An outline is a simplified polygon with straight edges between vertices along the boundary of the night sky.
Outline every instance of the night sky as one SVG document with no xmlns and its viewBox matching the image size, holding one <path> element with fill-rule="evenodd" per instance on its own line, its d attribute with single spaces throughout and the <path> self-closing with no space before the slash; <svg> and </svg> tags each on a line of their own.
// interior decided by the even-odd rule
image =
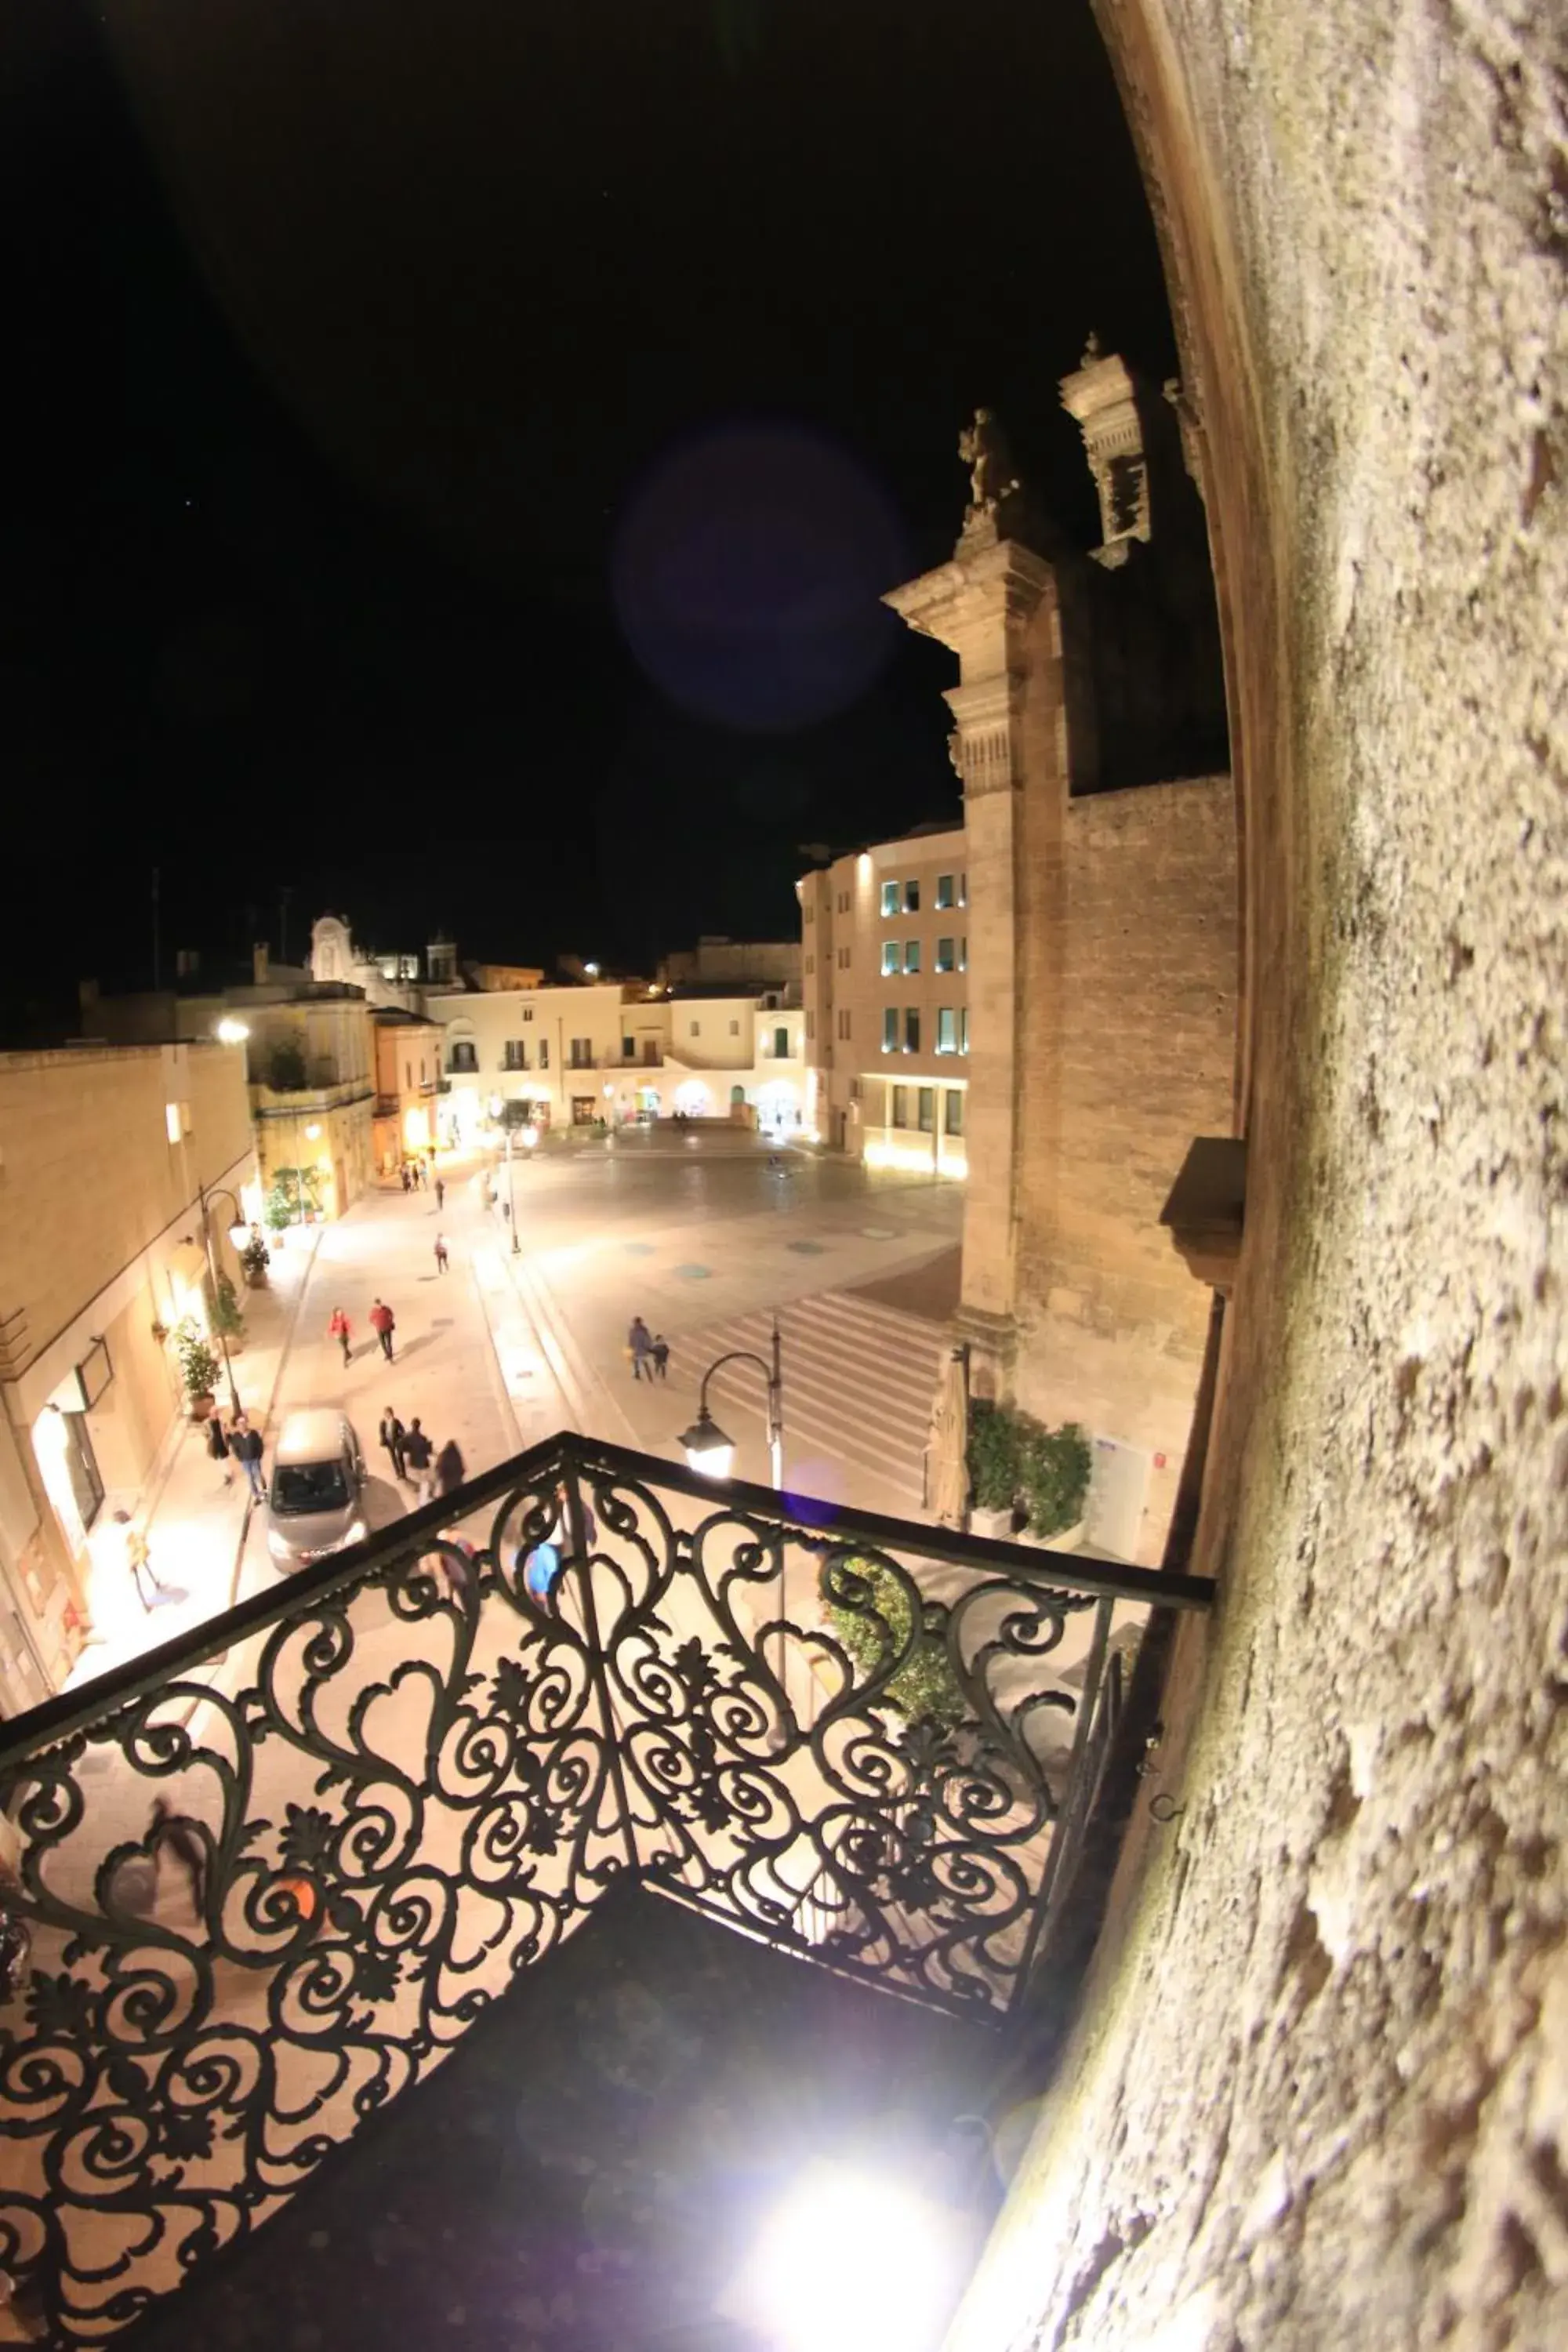
<svg viewBox="0 0 1568 2352">
<path fill-rule="evenodd" d="M 791 929 L 801 843 L 851 844 L 956 808 L 945 749 L 947 657 L 879 622 L 877 592 L 949 553 L 966 493 L 955 436 L 978 401 L 996 407 L 1047 500 L 1082 544 L 1095 536 L 1088 468 L 1055 391 L 1091 325 L 1159 379 L 1174 365 L 1155 248 L 1109 69 L 1080 0 L 11 0 L 0 26 L 0 124 L 10 418 L 1 529 L 0 761 L 12 813 L 8 1011 L 93 971 L 109 986 L 149 979 L 151 867 L 162 870 L 163 943 L 219 956 L 278 928 L 284 888 L 291 948 L 329 904 L 376 946 L 416 945 L 445 925 L 471 954 L 535 961 L 566 950 L 638 966 L 705 929 L 772 936 Z"/>
</svg>

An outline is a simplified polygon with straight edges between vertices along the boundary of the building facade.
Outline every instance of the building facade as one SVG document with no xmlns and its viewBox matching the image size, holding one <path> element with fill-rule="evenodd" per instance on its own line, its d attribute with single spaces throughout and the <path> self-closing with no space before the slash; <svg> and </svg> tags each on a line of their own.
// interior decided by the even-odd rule
<svg viewBox="0 0 1568 2352">
<path fill-rule="evenodd" d="M 1093 1534 L 1107 1550 L 1147 1563 L 1160 1557 L 1184 1456 L 1208 1322 L 1208 1303 L 1173 1250 L 1159 1214 L 1194 1135 L 1228 1135 L 1232 1125 L 1239 950 L 1233 788 L 1228 774 L 1183 765 L 1214 751 L 1219 682 L 1207 587 L 1186 566 L 1194 498 L 1163 422 L 1120 359 L 1091 347 L 1062 394 L 1080 425 L 1100 499 L 1103 543 L 1084 558 L 1031 505 L 992 420 L 980 417 L 964 447 L 974 469 L 973 498 L 952 561 L 888 596 L 908 625 L 952 649 L 960 673 L 948 696 L 965 815 L 946 857 L 967 877 L 967 1170 L 959 1330 L 969 1345 L 973 1385 L 1052 1424 L 1076 1420 L 1096 1441 Z M 818 908 L 829 893 L 831 925 L 847 885 L 809 877 Z M 876 852 L 868 868 L 867 899 L 881 887 Z"/>
<path fill-rule="evenodd" d="M 247 1054 L 258 1157 L 263 1187 L 281 1207 L 293 1201 L 300 1217 L 338 1218 L 367 1189 L 374 1169 L 374 1117 L 376 1092 L 374 1035 L 367 998 L 356 985 L 312 982 L 298 993 L 277 1003 L 236 1003 L 235 1015 L 248 1025 Z"/>
<path fill-rule="evenodd" d="M 660 986 L 671 992 L 695 989 L 727 990 L 731 993 L 759 995 L 783 990 L 785 1003 L 798 1003 L 803 954 L 798 940 L 739 941 L 723 935 L 702 935 L 694 950 L 670 952 L 660 963 L 656 977 Z"/>
<path fill-rule="evenodd" d="M 241 1283 L 228 1229 L 260 1212 L 243 1056 L 235 1048 L 208 1043 L 0 1055 L 0 1706 L 16 1713 L 61 1685 L 86 1634 L 89 1546 L 106 1538 L 109 1497 L 141 1488 L 181 1417 L 182 1388 L 173 1334 L 187 1317 L 205 1330 L 212 1274 Z"/>
<path fill-rule="evenodd" d="M 521 991 L 481 991 L 469 986 L 425 992 L 428 1016 L 442 1033 L 439 1140 L 453 1149 L 471 1146 L 518 1106 L 542 1130 L 668 1116 L 743 1117 L 775 1129 L 797 1127 L 802 1118 L 801 1012 L 782 1004 L 782 989 L 759 998 L 698 994 L 676 999 L 639 984 L 605 982 Z"/>
<path fill-rule="evenodd" d="M 802 918 L 802 982 L 806 1074 L 805 1129 L 816 1139 L 871 1164 L 962 1179 L 968 1171 L 967 1107 L 970 1045 L 967 848 L 963 829 L 941 827 L 875 845 L 812 872 L 797 885 Z"/>
<path fill-rule="evenodd" d="M 438 1129 L 438 1102 L 444 1035 L 440 1024 L 395 1008 L 372 1013 L 375 1090 L 373 1109 L 373 1162 L 379 1176 L 395 1175 L 407 1160 L 428 1155 L 436 1150 Z"/>
</svg>

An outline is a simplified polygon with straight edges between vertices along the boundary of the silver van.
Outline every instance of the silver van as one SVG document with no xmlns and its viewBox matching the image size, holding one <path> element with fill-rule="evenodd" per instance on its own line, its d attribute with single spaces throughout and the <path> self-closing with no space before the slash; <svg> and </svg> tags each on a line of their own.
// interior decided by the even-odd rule
<svg viewBox="0 0 1568 2352">
<path fill-rule="evenodd" d="M 266 1515 L 268 1549 L 280 1569 L 295 1569 L 360 1541 L 368 1532 L 361 1498 L 365 1469 L 357 1434 L 344 1414 L 328 1408 L 290 1412 L 285 1419 L 276 1446 Z"/>
</svg>

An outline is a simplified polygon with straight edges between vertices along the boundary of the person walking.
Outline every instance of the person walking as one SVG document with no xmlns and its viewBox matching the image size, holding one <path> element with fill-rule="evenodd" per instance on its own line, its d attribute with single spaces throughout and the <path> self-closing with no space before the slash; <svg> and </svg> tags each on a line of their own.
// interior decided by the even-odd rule
<svg viewBox="0 0 1568 2352">
<path fill-rule="evenodd" d="M 210 1457 L 224 1467 L 223 1484 L 226 1489 L 233 1486 L 233 1473 L 229 1465 L 230 1442 L 224 1433 L 221 1412 L 215 1409 L 206 1424 L 205 1445 Z"/>
<path fill-rule="evenodd" d="M 447 1243 L 443 1235 L 438 1233 L 434 1244 L 434 1254 L 438 1273 L 444 1275 L 448 1269 L 448 1250 Z"/>
<path fill-rule="evenodd" d="M 653 1377 L 649 1362 L 653 1349 L 652 1338 L 643 1318 L 638 1314 L 633 1318 L 627 1335 L 627 1349 L 632 1365 L 634 1381 Z"/>
<path fill-rule="evenodd" d="M 330 1337 L 337 1339 L 341 1344 L 343 1366 L 347 1367 L 351 1360 L 352 1329 L 349 1319 L 341 1307 L 335 1307 L 329 1322 L 328 1332 Z"/>
<path fill-rule="evenodd" d="M 408 1163 L 405 1160 L 400 1167 L 400 1178 L 402 1189 L 405 1195 L 409 1193 L 411 1187 L 411 1177 Z"/>
<path fill-rule="evenodd" d="M 419 1416 L 411 1419 L 403 1442 L 404 1459 L 416 1485 L 417 1505 L 423 1505 L 434 1499 L 435 1486 L 431 1468 L 433 1451 L 432 1441 L 423 1430 Z"/>
<path fill-rule="evenodd" d="M 125 1528 L 125 1558 L 134 1588 L 145 1613 L 150 1613 L 156 1607 L 182 1597 L 158 1579 L 150 1563 L 150 1548 L 145 1535 L 132 1523 L 130 1514 L 121 1508 L 115 1513 L 115 1520 Z"/>
<path fill-rule="evenodd" d="M 379 1426 L 379 1439 L 382 1446 L 390 1455 L 395 1478 L 401 1482 L 405 1478 L 405 1429 L 390 1404 L 384 1411 Z"/>
<path fill-rule="evenodd" d="M 266 1500 L 266 1485 L 261 1469 L 264 1444 L 261 1434 L 250 1424 L 247 1414 L 241 1412 L 236 1418 L 229 1442 L 230 1450 L 244 1467 L 254 1498 L 258 1502 Z"/>
<path fill-rule="evenodd" d="M 653 1367 L 659 1381 L 667 1381 L 670 1349 L 663 1334 L 654 1336 L 652 1343 Z"/>
<path fill-rule="evenodd" d="M 380 1343 L 384 1359 L 390 1362 L 394 1360 L 394 1335 L 395 1328 L 395 1317 L 391 1307 L 377 1297 L 370 1312 L 369 1319 Z"/>
<path fill-rule="evenodd" d="M 455 1439 L 448 1439 L 437 1455 L 435 1466 L 437 1491 L 443 1497 L 450 1495 L 462 1484 L 466 1475 L 464 1458 Z"/>
<path fill-rule="evenodd" d="M 435 1180 L 434 1189 L 436 1195 L 438 1213 L 443 1208 L 446 1190 L 445 1181 L 441 1176 L 437 1175 Z"/>
</svg>

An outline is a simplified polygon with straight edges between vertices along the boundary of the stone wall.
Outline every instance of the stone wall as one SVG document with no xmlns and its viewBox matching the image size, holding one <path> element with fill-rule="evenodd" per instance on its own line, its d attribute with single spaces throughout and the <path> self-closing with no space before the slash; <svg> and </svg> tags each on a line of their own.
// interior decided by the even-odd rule
<svg viewBox="0 0 1568 2352">
<path fill-rule="evenodd" d="M 1207 1300 L 1177 1255 L 1158 1214 L 1194 1134 L 1232 1131 L 1237 1007 L 1237 891 L 1233 786 L 1226 776 L 1068 800 L 1042 792 L 1024 795 L 1019 874 L 1019 1115 L 1022 1138 L 1016 1183 L 1015 1401 L 1047 1422 L 1073 1420 L 1165 1459 L 1152 1470 L 1139 1559 L 1159 1559 L 1186 1442 L 1207 1326 Z"/>
<path fill-rule="evenodd" d="M 1160 1830 L 1130 1926 L 1108 1941 L 1081 2030 L 952 2344 L 1150 2352 L 1546 2350 L 1568 2341 L 1568 1418 L 1563 1412 L 1568 742 L 1563 120 L 1568 28 L 1548 0 L 1096 0 L 1147 167 L 1199 420 L 1245 824 L 1244 1121 L 1250 1149 L 1247 1217 L 1194 1566 L 1218 1573 L 1223 1597 L 1207 1664 L 1169 1698 L 1162 1777 L 1180 1816 Z"/>
</svg>

